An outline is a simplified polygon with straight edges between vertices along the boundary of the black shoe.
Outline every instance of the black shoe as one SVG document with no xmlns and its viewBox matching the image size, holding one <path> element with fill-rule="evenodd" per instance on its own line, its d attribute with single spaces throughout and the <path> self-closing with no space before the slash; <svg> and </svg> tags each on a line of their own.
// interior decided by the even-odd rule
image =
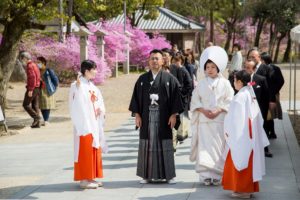
<svg viewBox="0 0 300 200">
<path fill-rule="evenodd" d="M 31 126 L 31 128 L 40 128 L 40 123 L 39 119 L 35 119 Z"/>
<path fill-rule="evenodd" d="M 271 133 L 268 138 L 271 139 L 277 139 L 277 135 L 275 133 Z"/>
<path fill-rule="evenodd" d="M 269 152 L 265 152 L 265 157 L 267 157 L 272 158 L 273 156 L 273 154 Z"/>
</svg>

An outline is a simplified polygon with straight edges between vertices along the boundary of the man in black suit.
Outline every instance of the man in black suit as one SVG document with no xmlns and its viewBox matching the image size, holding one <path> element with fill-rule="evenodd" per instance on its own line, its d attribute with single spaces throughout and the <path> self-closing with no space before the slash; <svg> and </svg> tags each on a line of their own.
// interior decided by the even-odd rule
<svg viewBox="0 0 300 200">
<path fill-rule="evenodd" d="M 270 100 L 269 105 L 270 108 L 274 108 L 276 105 L 276 99 L 274 89 L 272 82 L 271 73 L 272 75 L 273 71 L 271 67 L 267 65 L 262 63 L 262 60 L 259 51 L 256 49 L 250 49 L 247 55 L 247 60 L 249 59 L 254 61 L 256 66 L 255 71 L 254 73 L 262 76 L 265 77 L 269 87 L 269 96 Z"/>
<path fill-rule="evenodd" d="M 256 67 L 256 65 L 254 61 L 248 59 L 245 63 L 244 68 L 250 75 L 251 73 L 251 81 L 254 82 L 253 88 L 261 111 L 264 122 L 266 121 L 268 112 L 270 99 L 269 96 L 269 90 L 267 81 L 265 77 L 257 74 L 255 73 Z M 268 147 L 265 147 L 265 156 L 267 157 L 271 157 L 273 156 L 271 152 L 270 154 Z"/>
</svg>

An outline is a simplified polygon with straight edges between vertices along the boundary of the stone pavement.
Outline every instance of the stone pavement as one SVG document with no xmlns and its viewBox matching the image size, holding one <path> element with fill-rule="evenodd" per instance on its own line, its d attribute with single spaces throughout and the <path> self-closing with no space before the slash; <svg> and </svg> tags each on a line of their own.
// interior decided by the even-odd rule
<svg viewBox="0 0 300 200">
<path fill-rule="evenodd" d="M 163 184 L 147 184 L 143 185 L 139 184 L 140 178 L 135 175 L 136 171 L 138 140 L 138 133 L 134 129 L 134 120 L 129 118 L 128 122 L 113 131 L 107 133 L 110 150 L 108 154 L 103 156 L 104 172 L 105 179 L 103 179 L 104 187 L 93 190 L 83 190 L 79 188 L 78 183 L 73 182 L 73 156 L 72 135 L 64 136 L 54 139 L 47 140 L 47 136 L 43 141 L 36 143 L 19 142 L 15 143 L 1 144 L 0 149 L 1 154 L 0 161 L 0 177 L 2 178 L 14 176 L 16 179 L 24 177 L 34 177 L 30 180 L 36 180 L 29 184 L 0 188 L 0 198 L 6 195 L 7 199 L 27 199 L 60 200 L 84 199 L 125 200 L 136 199 L 145 200 L 160 199 L 184 200 L 205 199 L 209 200 L 216 199 L 230 199 L 230 191 L 224 191 L 221 186 L 206 187 L 198 182 L 198 176 L 194 170 L 194 164 L 189 161 L 189 150 L 190 138 L 179 146 L 176 157 L 176 162 L 177 184 L 173 185 Z M 285 112 L 284 120 L 275 122 L 278 139 L 272 140 L 270 149 L 274 154 L 274 158 L 266 158 L 267 174 L 260 183 L 260 188 L 261 192 L 255 194 L 255 199 L 262 200 L 300 200 L 300 150 L 287 115 Z M 54 132 L 59 131 L 71 131 L 70 122 L 64 122 L 59 127 L 50 129 Z M 33 135 L 38 137 L 38 131 Z M 8 191 L 12 194 L 7 196 Z"/>
</svg>

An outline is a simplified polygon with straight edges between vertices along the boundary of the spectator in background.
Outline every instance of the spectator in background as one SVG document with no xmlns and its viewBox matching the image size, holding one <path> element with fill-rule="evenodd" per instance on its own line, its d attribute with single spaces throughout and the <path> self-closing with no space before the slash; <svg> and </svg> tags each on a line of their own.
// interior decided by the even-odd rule
<svg viewBox="0 0 300 200">
<path fill-rule="evenodd" d="M 170 68 L 170 71 L 172 75 L 176 77 L 180 85 L 181 91 L 181 97 L 184 109 L 184 112 L 179 115 L 176 116 L 177 120 L 181 122 L 179 126 L 174 128 L 173 129 L 173 143 L 174 151 L 176 151 L 177 141 L 182 142 L 188 137 L 189 127 L 190 127 L 189 123 L 189 112 L 188 114 L 193 88 L 192 78 L 191 78 L 189 73 L 183 65 L 184 63 L 184 58 L 181 54 L 181 56 L 176 56 L 172 58 L 172 64 Z"/>
<path fill-rule="evenodd" d="M 171 54 L 172 58 L 174 56 L 179 52 L 180 52 L 178 48 L 177 44 L 173 44 L 172 47 Z"/>
<path fill-rule="evenodd" d="M 271 84 L 274 91 L 272 92 L 275 94 L 276 100 L 276 105 L 274 108 L 270 108 L 267 116 L 266 125 L 266 132 L 270 140 L 271 139 L 276 139 L 277 137 L 274 127 L 274 119 L 279 118 L 277 119 L 282 119 L 282 110 L 280 102 L 280 91 L 282 87 L 284 84 L 284 78 L 283 76 L 280 68 L 272 63 L 272 61 L 271 57 L 268 53 L 264 52 L 261 55 L 262 63 L 267 65 L 271 67 L 272 69 L 270 76 L 271 80 Z"/>
<path fill-rule="evenodd" d="M 23 106 L 24 108 L 27 112 L 33 119 L 34 120 L 31 126 L 33 128 L 40 128 L 39 104 L 39 96 L 40 90 L 39 92 L 40 82 L 40 72 L 37 66 L 31 59 L 31 55 L 27 52 L 22 52 L 20 55 L 20 60 L 25 68 L 26 68 L 27 79 L 27 83 L 26 87 L 27 89 L 24 98 L 23 102 Z"/>
<path fill-rule="evenodd" d="M 37 64 L 40 70 L 41 77 L 40 98 L 40 107 L 44 121 L 41 125 L 45 126 L 49 124 L 50 110 L 55 108 L 56 104 L 55 96 L 54 94 L 56 91 L 58 84 L 58 78 L 52 69 L 47 68 L 47 60 L 43 57 L 38 57 L 37 60 Z"/>
<path fill-rule="evenodd" d="M 171 56 L 172 54 L 171 50 L 167 48 L 164 48 L 161 50 L 163 54 L 163 64 L 162 69 L 168 72 L 170 71 L 171 60 L 172 56 Z"/>
<path fill-rule="evenodd" d="M 234 70 L 240 71 L 242 68 L 243 59 L 241 51 L 241 46 L 237 43 L 236 42 L 233 46 L 233 53 L 230 65 L 228 71 L 230 75 Z"/>
<path fill-rule="evenodd" d="M 208 41 L 206 45 L 206 48 L 211 46 L 215 46 L 214 45 L 212 41 Z"/>
<path fill-rule="evenodd" d="M 188 53 L 185 56 L 185 60 L 184 65 L 188 72 L 189 72 L 191 79 L 192 77 L 193 88 L 194 88 L 196 84 L 194 82 L 196 78 L 195 77 L 196 73 L 195 68 L 195 60 L 194 55 L 192 50 L 186 52 Z"/>
</svg>

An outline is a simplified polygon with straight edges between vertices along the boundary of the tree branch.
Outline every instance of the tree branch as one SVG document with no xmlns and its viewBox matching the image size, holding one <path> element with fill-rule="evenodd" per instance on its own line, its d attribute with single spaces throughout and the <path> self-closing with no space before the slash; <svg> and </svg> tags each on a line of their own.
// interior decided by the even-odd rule
<svg viewBox="0 0 300 200">
<path fill-rule="evenodd" d="M 139 22 L 144 15 L 145 10 L 146 6 L 146 4 L 147 0 L 145 0 L 142 7 L 142 12 L 138 18 L 136 22 L 134 22 L 135 27 L 137 27 L 139 23 Z"/>
</svg>

